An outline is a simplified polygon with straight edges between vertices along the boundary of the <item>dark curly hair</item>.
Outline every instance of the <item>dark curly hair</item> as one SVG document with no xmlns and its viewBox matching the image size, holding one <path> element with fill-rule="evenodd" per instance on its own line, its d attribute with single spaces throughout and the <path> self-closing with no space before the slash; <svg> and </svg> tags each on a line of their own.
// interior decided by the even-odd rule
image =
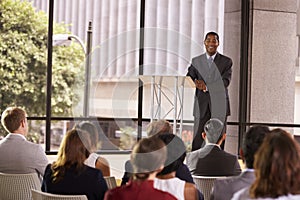
<svg viewBox="0 0 300 200">
<path fill-rule="evenodd" d="M 265 137 L 270 131 L 268 127 L 264 126 L 256 125 L 258 126 L 254 126 L 249 129 L 244 136 L 243 141 L 242 148 L 244 160 L 248 169 L 253 169 L 254 157 L 255 154 L 258 149 L 262 143 Z"/>
</svg>

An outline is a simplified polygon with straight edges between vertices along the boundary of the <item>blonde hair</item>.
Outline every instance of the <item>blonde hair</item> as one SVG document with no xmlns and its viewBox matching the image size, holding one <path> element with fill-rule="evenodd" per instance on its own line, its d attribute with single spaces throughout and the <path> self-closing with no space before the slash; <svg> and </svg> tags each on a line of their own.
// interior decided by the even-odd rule
<svg viewBox="0 0 300 200">
<path fill-rule="evenodd" d="M 146 131 L 148 135 L 148 137 L 161 133 L 172 133 L 172 128 L 170 124 L 167 120 L 157 120 L 159 121 L 154 121 L 148 124 Z"/>
<path fill-rule="evenodd" d="M 157 170 L 163 166 L 167 157 L 167 150 L 165 145 L 163 141 L 157 137 L 151 137 L 149 138 L 145 138 L 139 141 L 134 147 L 131 156 L 131 162 L 133 166 L 135 175 L 136 178 L 144 180 L 148 178 L 151 173 Z"/>
</svg>

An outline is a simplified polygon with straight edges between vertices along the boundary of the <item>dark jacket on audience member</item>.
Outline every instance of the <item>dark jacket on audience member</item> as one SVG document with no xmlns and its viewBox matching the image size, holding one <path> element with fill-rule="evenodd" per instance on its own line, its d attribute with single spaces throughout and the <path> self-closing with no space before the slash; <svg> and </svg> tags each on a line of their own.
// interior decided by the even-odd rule
<svg viewBox="0 0 300 200">
<path fill-rule="evenodd" d="M 218 146 L 214 144 L 207 144 L 202 148 L 191 152 L 187 154 L 187 165 L 190 170 L 192 175 L 209 176 L 233 176 L 241 174 L 241 169 L 238 160 L 237 156 L 229 153 L 223 150 Z"/>
<path fill-rule="evenodd" d="M 100 170 L 86 166 L 84 170 L 80 173 L 76 173 L 75 168 L 72 168 L 66 171 L 63 179 L 56 183 L 53 183 L 51 179 L 52 175 L 51 164 L 49 164 L 46 168 L 43 180 L 42 187 L 42 191 L 50 193 L 58 194 L 71 195 L 86 195 L 89 200 L 102 200 L 107 189 L 107 185 Z"/>
</svg>

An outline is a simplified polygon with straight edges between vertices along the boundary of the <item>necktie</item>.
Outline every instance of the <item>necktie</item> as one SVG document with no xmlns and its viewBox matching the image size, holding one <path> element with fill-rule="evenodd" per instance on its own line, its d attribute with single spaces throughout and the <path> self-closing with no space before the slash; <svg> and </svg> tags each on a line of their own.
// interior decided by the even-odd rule
<svg viewBox="0 0 300 200">
<path fill-rule="evenodd" d="M 213 62 L 213 57 L 211 55 L 208 60 L 209 67 L 211 67 Z"/>
</svg>

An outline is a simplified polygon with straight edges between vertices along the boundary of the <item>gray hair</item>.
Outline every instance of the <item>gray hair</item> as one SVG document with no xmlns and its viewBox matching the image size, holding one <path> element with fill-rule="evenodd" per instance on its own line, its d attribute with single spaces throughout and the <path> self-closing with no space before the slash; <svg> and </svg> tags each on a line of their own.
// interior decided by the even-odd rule
<svg viewBox="0 0 300 200">
<path fill-rule="evenodd" d="M 206 135 L 208 142 L 213 143 L 217 143 L 223 134 L 223 130 L 224 126 L 223 122 L 216 118 L 211 118 L 213 119 L 208 120 L 204 126 L 204 131 L 206 134 Z"/>
</svg>

